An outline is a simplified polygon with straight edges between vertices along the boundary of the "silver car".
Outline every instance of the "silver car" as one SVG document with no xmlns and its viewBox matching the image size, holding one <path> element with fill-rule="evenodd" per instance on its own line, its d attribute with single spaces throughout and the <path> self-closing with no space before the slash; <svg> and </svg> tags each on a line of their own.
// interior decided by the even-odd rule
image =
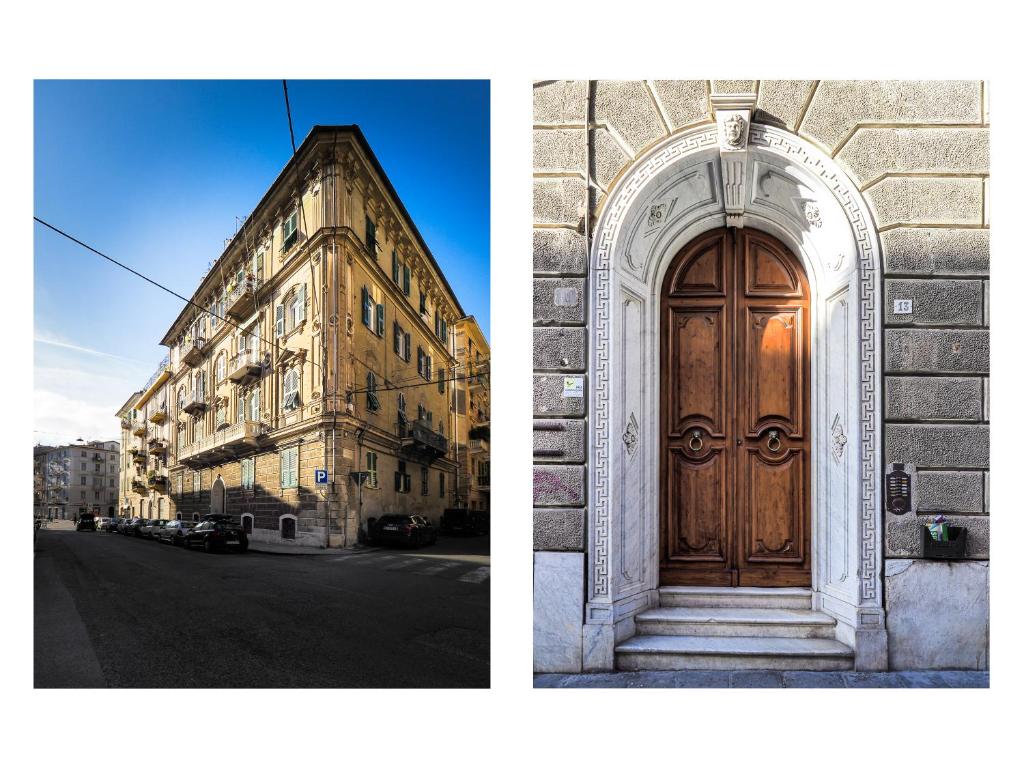
<svg viewBox="0 0 1024 768">
<path fill-rule="evenodd" d="M 174 545 L 180 545 L 184 542 L 184 537 L 192 527 L 191 523 L 180 520 L 161 521 L 167 524 L 153 530 L 152 537 L 163 542 L 168 542 Z"/>
<path fill-rule="evenodd" d="M 151 519 L 146 522 L 146 524 L 140 527 L 140 533 L 142 537 L 149 538 L 154 538 L 156 532 L 171 521 L 160 519 Z"/>
</svg>

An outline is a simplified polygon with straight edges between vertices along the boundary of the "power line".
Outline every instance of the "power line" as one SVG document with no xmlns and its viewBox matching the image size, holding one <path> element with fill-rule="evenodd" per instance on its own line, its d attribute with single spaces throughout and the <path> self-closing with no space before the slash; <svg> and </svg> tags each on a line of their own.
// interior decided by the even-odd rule
<svg viewBox="0 0 1024 768">
<path fill-rule="evenodd" d="M 289 101 L 287 84 L 287 80 L 282 80 L 285 101 L 290 135 L 293 152 L 293 157 L 297 151 L 296 147 Z"/>
</svg>

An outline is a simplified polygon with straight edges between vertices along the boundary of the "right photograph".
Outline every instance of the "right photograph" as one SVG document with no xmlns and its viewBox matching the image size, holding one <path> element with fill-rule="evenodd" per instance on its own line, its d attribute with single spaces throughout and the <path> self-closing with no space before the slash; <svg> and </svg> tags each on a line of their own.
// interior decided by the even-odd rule
<svg viewBox="0 0 1024 768">
<path fill-rule="evenodd" d="M 534 687 L 989 687 L 989 83 L 976 80 L 543 80 L 533 84 L 533 499 Z"/>
</svg>

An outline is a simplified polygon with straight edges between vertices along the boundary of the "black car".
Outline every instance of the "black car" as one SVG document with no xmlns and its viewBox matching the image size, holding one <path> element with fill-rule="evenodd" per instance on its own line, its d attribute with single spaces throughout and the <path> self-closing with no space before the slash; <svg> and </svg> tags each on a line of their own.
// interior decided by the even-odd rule
<svg viewBox="0 0 1024 768">
<path fill-rule="evenodd" d="M 489 514 L 485 511 L 473 510 L 462 508 L 450 508 L 444 510 L 440 523 L 440 531 L 447 535 L 467 535 L 474 536 L 489 533 Z"/>
<path fill-rule="evenodd" d="M 82 513 L 76 525 L 76 531 L 96 531 L 96 523 L 95 516 L 89 513 Z"/>
<path fill-rule="evenodd" d="M 180 520 L 171 520 L 161 527 L 154 530 L 153 537 L 158 540 L 164 542 L 168 542 L 174 545 L 179 545 L 183 543 L 185 536 L 191 527 L 190 523 Z"/>
<path fill-rule="evenodd" d="M 245 531 L 227 515 L 207 515 L 200 523 L 186 532 L 181 540 L 186 550 L 195 545 L 201 546 L 207 552 L 234 546 L 241 552 L 247 552 L 248 542 Z"/>
<path fill-rule="evenodd" d="M 370 539 L 374 544 L 395 543 L 415 547 L 436 543 L 437 531 L 426 517 L 418 515 L 384 515 L 370 524 Z"/>
</svg>

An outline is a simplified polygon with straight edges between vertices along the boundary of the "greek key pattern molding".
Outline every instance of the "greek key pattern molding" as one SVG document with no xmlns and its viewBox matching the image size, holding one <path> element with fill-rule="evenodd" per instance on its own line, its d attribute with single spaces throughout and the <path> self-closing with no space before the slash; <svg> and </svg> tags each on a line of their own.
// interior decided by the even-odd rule
<svg viewBox="0 0 1024 768">
<path fill-rule="evenodd" d="M 717 126 L 699 128 L 679 136 L 671 143 L 647 157 L 618 190 L 603 216 L 593 262 L 594 298 L 592 412 L 596 434 L 591 470 L 592 475 L 594 530 L 591 546 L 593 571 L 590 600 L 605 601 L 611 598 L 609 578 L 610 501 L 608 489 L 610 440 L 609 409 L 611 271 L 613 248 L 624 218 L 643 187 L 664 168 L 687 155 L 717 145 Z M 876 476 L 876 351 L 874 342 L 877 284 L 875 265 L 876 247 L 866 210 L 836 170 L 811 154 L 787 132 L 754 123 L 750 128 L 750 143 L 785 155 L 819 177 L 831 190 L 844 209 L 857 241 L 859 263 L 860 331 L 861 449 L 862 478 L 860 599 L 878 605 L 880 598 L 876 584 L 877 575 Z"/>
</svg>

